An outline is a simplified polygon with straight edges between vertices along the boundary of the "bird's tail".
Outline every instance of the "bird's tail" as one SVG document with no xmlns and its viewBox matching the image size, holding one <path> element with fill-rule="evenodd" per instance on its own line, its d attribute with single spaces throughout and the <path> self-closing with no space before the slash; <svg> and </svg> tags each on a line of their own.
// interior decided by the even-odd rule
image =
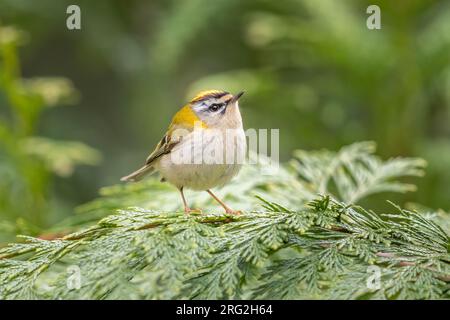
<svg viewBox="0 0 450 320">
<path fill-rule="evenodd" d="M 154 168 L 150 165 L 146 165 L 141 168 L 130 174 L 121 178 L 120 180 L 122 181 L 135 182 L 141 180 L 144 176 L 153 172 L 154 170 Z"/>
</svg>

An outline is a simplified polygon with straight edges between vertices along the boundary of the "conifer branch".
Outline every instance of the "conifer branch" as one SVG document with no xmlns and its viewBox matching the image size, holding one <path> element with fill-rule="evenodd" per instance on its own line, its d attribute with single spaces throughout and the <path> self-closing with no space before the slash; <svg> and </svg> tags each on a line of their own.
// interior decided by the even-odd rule
<svg viewBox="0 0 450 320">
<path fill-rule="evenodd" d="M 330 165 L 329 159 L 319 162 L 317 154 L 302 153 L 296 172 L 295 165 L 281 171 L 278 177 L 269 176 L 255 184 L 234 187 L 241 190 L 240 196 L 251 203 L 259 202 L 261 210 L 247 210 L 242 216 L 232 216 L 211 211 L 201 215 L 188 215 L 175 211 L 157 211 L 136 207 L 122 209 L 104 217 L 97 223 L 58 239 L 50 240 L 22 237 L 22 241 L 0 249 L 0 298 L 127 299 L 164 299 L 185 298 L 190 299 L 243 298 L 298 299 L 302 298 L 379 299 L 410 299 L 449 298 L 450 244 L 447 232 L 437 224 L 448 219 L 448 215 L 419 213 L 396 206 L 386 212 L 376 213 L 341 199 L 349 189 L 358 191 L 358 197 L 382 190 L 401 191 L 408 189 L 393 180 L 391 169 L 374 173 L 373 167 L 358 166 L 354 163 L 368 163 L 374 157 L 368 149 L 353 147 L 335 155 L 341 160 L 332 160 L 334 168 L 339 167 L 344 153 L 360 152 L 358 156 L 345 157 L 346 176 L 354 177 L 353 184 L 340 183 L 336 195 L 328 182 L 345 179 L 337 168 L 334 174 L 319 175 Z M 130 201 L 144 199 L 140 191 L 131 192 L 132 188 L 145 190 L 151 198 L 150 185 L 161 187 L 151 182 L 140 185 L 123 187 L 94 202 L 97 209 L 82 214 L 98 216 L 119 206 L 118 199 Z M 414 159 L 395 159 L 385 163 L 377 161 L 377 168 L 390 168 L 395 161 L 396 176 L 420 174 L 423 163 Z M 299 189 L 296 198 L 280 197 L 281 190 L 291 194 L 298 186 L 305 187 L 306 191 Z M 74 276 L 78 276 L 80 287 L 72 287 L 69 282 Z M 378 272 L 378 282 L 370 283 L 373 269 Z M 67 273 L 74 265 L 80 274 Z M 164 200 L 171 196 L 165 191 L 160 193 Z M 322 187 L 323 195 L 311 196 Z M 255 198 L 248 196 L 255 191 L 260 195 Z M 356 178 L 377 176 L 376 179 Z M 246 168 L 245 174 L 256 168 Z"/>
</svg>

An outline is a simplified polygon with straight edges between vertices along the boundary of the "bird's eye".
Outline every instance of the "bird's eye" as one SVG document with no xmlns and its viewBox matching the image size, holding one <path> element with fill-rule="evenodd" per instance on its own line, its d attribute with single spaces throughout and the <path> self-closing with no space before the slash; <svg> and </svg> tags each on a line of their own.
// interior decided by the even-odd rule
<svg viewBox="0 0 450 320">
<path fill-rule="evenodd" d="M 209 111 L 215 112 L 220 109 L 221 105 L 222 104 L 211 104 L 213 105 L 209 106 Z"/>
</svg>

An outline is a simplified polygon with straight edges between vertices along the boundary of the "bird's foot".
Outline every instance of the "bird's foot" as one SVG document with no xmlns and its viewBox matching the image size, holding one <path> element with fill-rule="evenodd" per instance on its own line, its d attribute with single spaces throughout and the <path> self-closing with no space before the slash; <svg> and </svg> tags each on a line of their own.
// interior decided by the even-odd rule
<svg viewBox="0 0 450 320">
<path fill-rule="evenodd" d="M 202 210 L 201 209 L 197 209 L 185 208 L 184 210 L 185 214 L 202 214 Z"/>
<path fill-rule="evenodd" d="M 227 208 L 225 212 L 228 214 L 237 215 L 241 215 L 242 213 L 242 211 L 238 210 L 233 210 L 229 208 Z"/>
</svg>

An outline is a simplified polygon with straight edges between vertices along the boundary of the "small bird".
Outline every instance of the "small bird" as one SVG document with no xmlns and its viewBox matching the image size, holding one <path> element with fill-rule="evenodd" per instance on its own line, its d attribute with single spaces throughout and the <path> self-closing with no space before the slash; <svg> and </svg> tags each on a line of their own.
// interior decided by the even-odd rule
<svg viewBox="0 0 450 320">
<path fill-rule="evenodd" d="M 224 208 L 226 213 L 233 214 L 241 213 L 231 209 L 212 192 L 211 188 L 224 185 L 237 175 L 242 165 L 246 150 L 246 139 L 238 103 L 239 98 L 245 93 L 243 92 L 233 95 L 225 91 L 217 90 L 207 90 L 199 93 L 186 105 L 176 113 L 166 133 L 154 150 L 148 157 L 143 167 L 122 178 L 121 181 L 138 181 L 148 174 L 156 171 L 160 173 L 162 182 L 166 181 L 177 187 L 181 194 L 185 213 L 202 212 L 198 209 L 190 209 L 183 192 L 184 188 L 200 191 L 206 191 Z"/>
</svg>

